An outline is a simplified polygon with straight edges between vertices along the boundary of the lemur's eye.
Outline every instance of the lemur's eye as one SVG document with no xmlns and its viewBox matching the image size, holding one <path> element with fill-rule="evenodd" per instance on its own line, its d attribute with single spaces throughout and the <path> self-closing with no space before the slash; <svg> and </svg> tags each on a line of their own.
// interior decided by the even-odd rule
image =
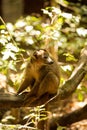
<svg viewBox="0 0 87 130">
<path fill-rule="evenodd" d="M 33 56 L 37 58 L 37 53 L 35 52 L 34 51 Z"/>
<path fill-rule="evenodd" d="M 44 55 L 44 59 L 47 59 L 48 57 L 48 55 Z"/>
</svg>

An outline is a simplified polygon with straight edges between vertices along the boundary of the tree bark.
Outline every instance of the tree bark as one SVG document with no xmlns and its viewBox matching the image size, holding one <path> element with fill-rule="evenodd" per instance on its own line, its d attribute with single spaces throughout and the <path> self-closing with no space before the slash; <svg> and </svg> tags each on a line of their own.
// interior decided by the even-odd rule
<svg viewBox="0 0 87 130">
<path fill-rule="evenodd" d="M 64 126 L 68 126 L 72 124 L 73 123 L 80 121 L 84 119 L 87 119 L 87 104 L 82 108 L 78 109 L 70 113 L 64 115 L 60 117 L 56 117 L 52 119 L 51 118 L 50 126 L 50 130 L 55 130 L 58 126 L 59 125 Z"/>
</svg>

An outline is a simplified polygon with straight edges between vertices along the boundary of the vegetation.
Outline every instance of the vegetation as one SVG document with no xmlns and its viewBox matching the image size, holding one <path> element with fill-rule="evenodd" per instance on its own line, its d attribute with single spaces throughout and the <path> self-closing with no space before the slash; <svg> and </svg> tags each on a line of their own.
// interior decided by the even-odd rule
<svg viewBox="0 0 87 130">
<path fill-rule="evenodd" d="M 1 17 L 0 18 L 2 24 L 0 26 L 0 73 L 1 73 L 0 77 L 3 75 L 6 79 L 5 83 L 6 81 L 7 86 L 13 88 L 14 90 L 13 92 L 17 91 L 18 87 L 20 83 L 20 77 L 21 73 L 25 67 L 25 64 L 30 55 L 34 49 L 43 48 L 45 48 L 51 51 L 55 57 L 54 51 L 57 55 L 58 59 L 61 69 L 61 84 L 62 84 L 68 79 L 76 65 L 79 58 L 79 55 L 82 48 L 87 45 L 87 7 L 86 5 L 74 4 L 64 0 L 61 2 L 57 3 L 57 7 L 47 7 L 44 9 L 42 9 L 43 13 L 43 16 L 35 17 L 37 16 L 28 16 L 19 18 L 14 24 L 10 23 L 5 23 Z M 86 95 L 87 91 L 86 83 L 87 76 L 85 76 L 84 80 L 79 85 L 74 95 L 74 99 L 81 102 L 85 100 Z M 31 119 L 35 126 L 38 124 L 34 124 L 38 121 Z M 38 108 L 39 112 L 44 111 L 42 108 Z M 29 119 L 32 115 L 34 114 L 29 114 Z M 7 89 L 8 92 L 8 88 L 5 87 L 4 91 Z M 46 118 L 44 114 L 43 118 L 43 119 Z M 37 110 L 37 108 L 33 110 Z M 60 129 L 62 129 L 61 126 Z M 23 112 L 25 111 L 24 109 Z"/>
</svg>

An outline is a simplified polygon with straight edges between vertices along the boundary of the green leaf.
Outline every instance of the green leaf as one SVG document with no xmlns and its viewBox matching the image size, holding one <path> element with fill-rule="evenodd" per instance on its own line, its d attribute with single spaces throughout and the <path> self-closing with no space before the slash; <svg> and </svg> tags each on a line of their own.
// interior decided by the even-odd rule
<svg viewBox="0 0 87 130">
<path fill-rule="evenodd" d="M 83 101 L 84 97 L 82 93 L 80 91 L 78 94 L 78 99 L 79 101 Z"/>
<path fill-rule="evenodd" d="M 62 126 L 58 126 L 57 130 L 67 130 L 67 128 Z"/>
<path fill-rule="evenodd" d="M 11 60 L 8 65 L 11 70 L 17 71 L 15 61 Z"/>
<path fill-rule="evenodd" d="M 75 61 L 76 63 L 77 60 L 74 56 L 69 53 L 65 53 L 62 55 L 66 56 L 66 61 Z"/>
<path fill-rule="evenodd" d="M 1 29 L 6 29 L 5 25 L 0 25 L 0 29 L 3 30 Z"/>
</svg>

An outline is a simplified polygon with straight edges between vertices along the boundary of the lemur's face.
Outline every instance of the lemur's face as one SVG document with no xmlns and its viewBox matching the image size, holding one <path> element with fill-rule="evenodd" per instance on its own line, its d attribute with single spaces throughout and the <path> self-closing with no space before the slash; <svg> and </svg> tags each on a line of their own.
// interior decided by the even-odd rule
<svg viewBox="0 0 87 130">
<path fill-rule="evenodd" d="M 33 61 L 40 63 L 47 64 L 52 64 L 53 62 L 53 60 L 50 56 L 48 52 L 44 49 L 39 49 L 41 50 L 37 50 L 34 52 L 32 57 Z"/>
</svg>

